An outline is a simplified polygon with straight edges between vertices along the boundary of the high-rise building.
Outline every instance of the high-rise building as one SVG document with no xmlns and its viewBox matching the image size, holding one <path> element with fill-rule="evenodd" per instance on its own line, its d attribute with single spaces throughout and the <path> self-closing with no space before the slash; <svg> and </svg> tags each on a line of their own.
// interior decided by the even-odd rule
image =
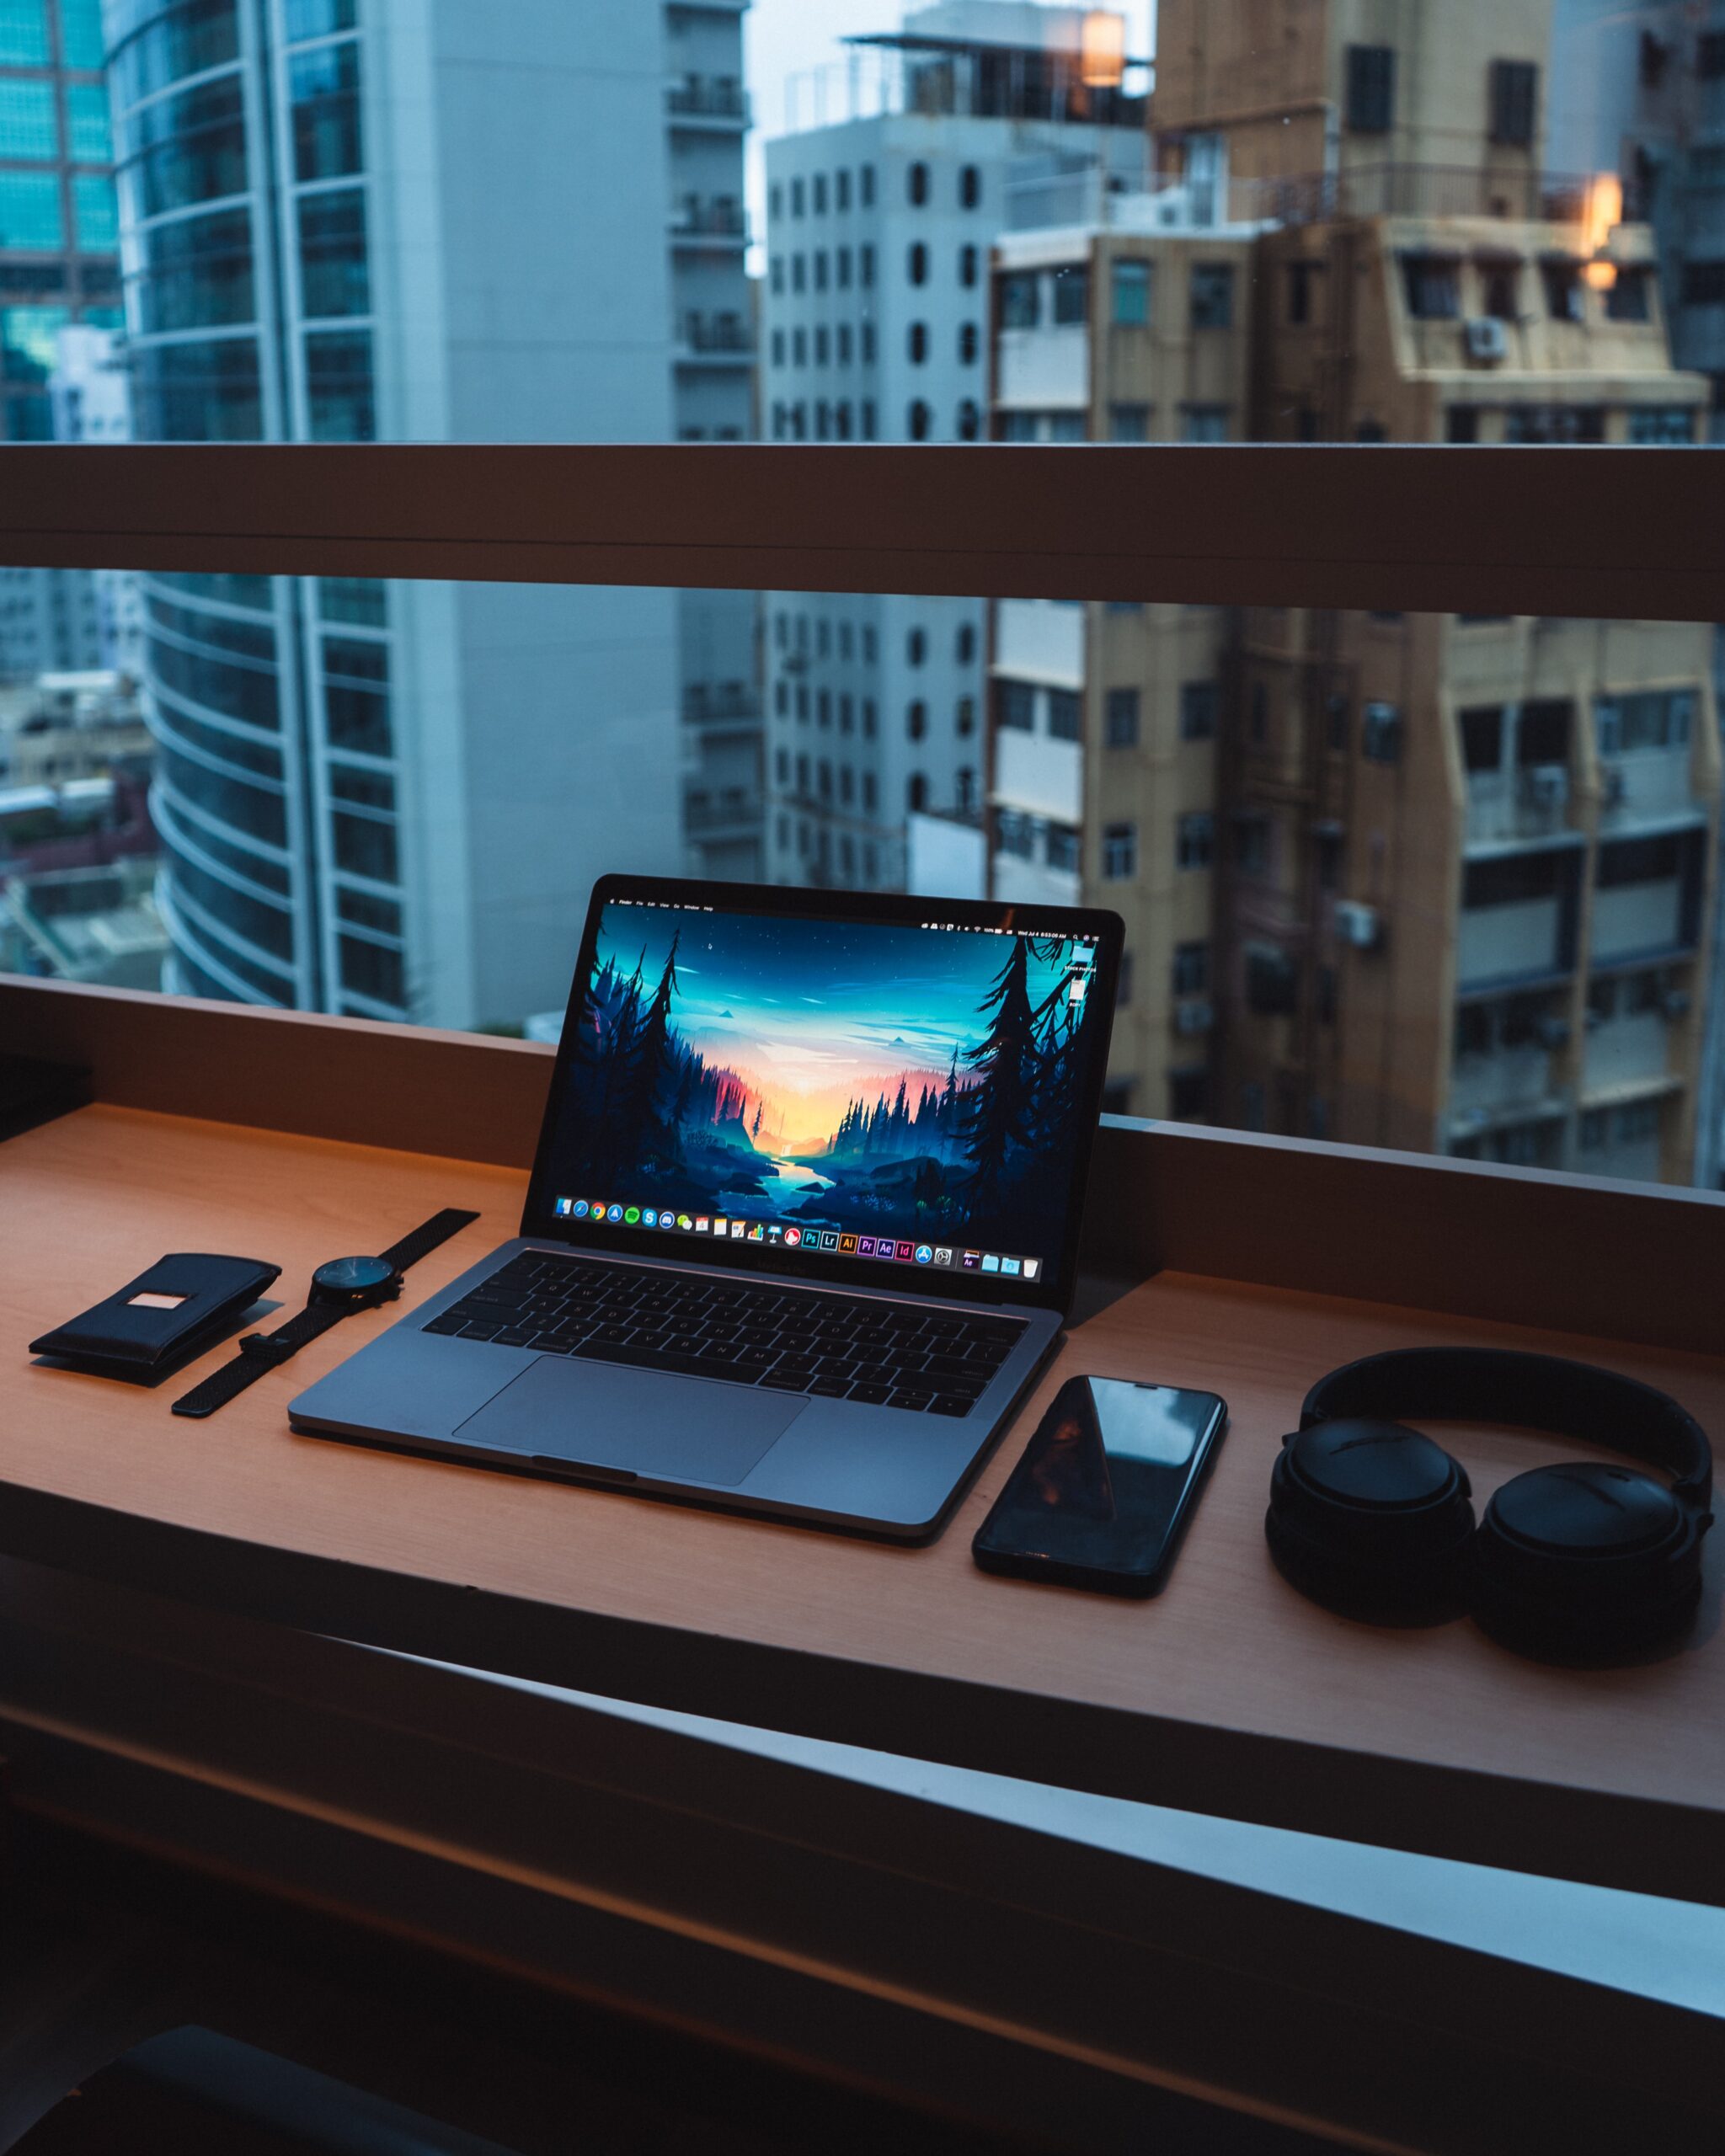
<svg viewBox="0 0 1725 2156">
<path fill-rule="evenodd" d="M 1098 11 L 1012 4 L 1013 0 L 948 0 L 906 13 L 901 34 L 854 40 L 848 116 L 767 143 L 767 286 L 764 301 L 763 430 L 776 441 L 980 441 L 986 435 L 989 253 L 994 237 L 1012 219 L 1008 187 L 1020 163 L 1039 152 L 1079 168 L 1142 173 L 1144 104 L 1122 84 L 1121 70 L 1087 67 L 1086 32 L 1098 36 Z M 767 867 L 773 881 L 894 889 L 905 883 L 907 818 L 926 809 L 980 817 L 982 803 L 985 606 L 968 598 L 825 597 L 777 592 L 767 598 Z M 861 83 L 864 55 L 882 62 L 872 90 Z"/>
<path fill-rule="evenodd" d="M 1114 904 L 1130 923 L 1111 1097 L 1139 1112 L 1618 1176 L 1687 1180 L 1693 1169 L 1720 768 L 1708 628 L 1695 625 L 1171 607 L 1033 608 L 1004 601 L 996 608 L 990 788 L 994 889 Z M 1527 442 L 1696 440 L 1708 385 L 1671 365 L 1648 228 L 1599 218 L 1589 191 L 1543 173 L 1539 23 L 1525 10 L 1408 8 L 1391 44 L 1354 45 L 1355 10 L 1288 6 L 1285 40 L 1266 39 L 1262 10 L 1163 0 L 1157 161 L 1178 183 L 1099 228 L 1006 237 L 997 251 L 996 432 L 1011 435 L 1022 383 L 1086 385 L 1082 438 Z M 1327 73 L 1229 72 L 1267 46 L 1300 59 L 1306 36 Z M 1278 100 L 1308 125 L 1277 169 L 1266 131 Z M 1385 159 L 1405 134 L 1413 159 L 1473 142 L 1472 166 Z M 1439 24 L 1453 49 L 1439 99 L 1426 64 Z M 1231 209 L 1267 221 L 1255 235 L 1205 220 Z M 1419 84 L 1414 114 L 1402 113 L 1397 85 Z"/>
<path fill-rule="evenodd" d="M 0 13 L 0 440 L 45 441 L 56 438 L 50 386 L 62 328 L 78 322 L 113 328 L 120 320 L 113 160 L 104 81 L 100 0 L 11 0 Z M 90 573 L 0 567 L 0 678 L 26 678 L 45 670 L 80 670 L 107 664 L 98 588 Z"/>
<path fill-rule="evenodd" d="M 740 0 L 616 9 L 595 0 L 522 0 L 505 16 L 398 0 L 125 0 L 109 9 L 111 85 L 124 160 L 121 189 L 136 430 L 143 440 L 657 440 L 747 430 L 741 195 Z M 159 745 L 156 808 L 166 854 L 161 902 L 174 942 L 169 985 L 192 992 L 458 1025 L 515 1021 L 561 1001 L 590 883 L 607 868 L 672 871 L 747 848 L 754 638 L 747 606 L 653 591 L 226 575 L 158 575 L 146 581 L 146 696 Z"/>
</svg>

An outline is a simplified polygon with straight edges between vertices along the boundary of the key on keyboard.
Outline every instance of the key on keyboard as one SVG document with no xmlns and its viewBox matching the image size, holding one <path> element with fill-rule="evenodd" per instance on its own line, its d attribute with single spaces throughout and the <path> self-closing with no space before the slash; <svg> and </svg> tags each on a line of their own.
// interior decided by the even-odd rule
<svg viewBox="0 0 1725 2156">
<path fill-rule="evenodd" d="M 429 1332 L 645 1369 L 959 1417 L 980 1397 L 1025 1327 L 1019 1320 L 826 1293 L 687 1278 L 606 1261 L 527 1251 L 510 1261 L 424 1329 Z"/>
</svg>

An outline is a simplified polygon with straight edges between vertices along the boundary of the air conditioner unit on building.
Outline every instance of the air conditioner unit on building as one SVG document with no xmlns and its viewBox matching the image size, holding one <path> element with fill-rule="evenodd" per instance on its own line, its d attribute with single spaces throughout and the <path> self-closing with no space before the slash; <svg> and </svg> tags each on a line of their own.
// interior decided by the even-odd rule
<svg viewBox="0 0 1725 2156">
<path fill-rule="evenodd" d="M 1560 808 L 1566 805 L 1569 797 L 1569 775 L 1567 766 L 1562 765 L 1546 765 L 1530 767 L 1525 775 L 1526 794 L 1530 803 L 1544 808 Z"/>
<path fill-rule="evenodd" d="M 1376 947 L 1381 939 L 1381 929 L 1379 914 L 1375 907 L 1359 902 L 1338 899 L 1334 905 L 1333 914 L 1336 933 L 1340 939 L 1358 949 L 1367 950 Z"/>
<path fill-rule="evenodd" d="M 1188 1001 L 1177 1005 L 1174 1012 L 1174 1029 L 1178 1033 L 1187 1036 L 1208 1033 L 1214 1027 L 1214 1010 L 1210 1002 Z"/>
<path fill-rule="evenodd" d="M 1688 1016 L 1691 1007 L 1691 999 L 1688 991 L 1679 990 L 1667 992 L 1663 1000 L 1664 1012 L 1668 1020 L 1675 1022 Z"/>
<path fill-rule="evenodd" d="M 1494 365 L 1501 362 L 1507 357 L 1508 344 L 1506 324 L 1494 317 L 1468 318 L 1464 324 L 1465 347 L 1469 358 L 1482 364 Z"/>
</svg>

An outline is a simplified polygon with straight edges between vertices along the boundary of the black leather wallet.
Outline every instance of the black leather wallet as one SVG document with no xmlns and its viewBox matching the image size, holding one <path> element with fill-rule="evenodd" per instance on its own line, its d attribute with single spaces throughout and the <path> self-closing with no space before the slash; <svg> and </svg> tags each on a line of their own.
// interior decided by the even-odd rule
<svg viewBox="0 0 1725 2156">
<path fill-rule="evenodd" d="M 145 1380 L 167 1374 L 225 1336 L 243 1312 L 279 1277 L 280 1267 L 240 1257 L 197 1253 L 166 1255 L 117 1293 L 29 1343 L 30 1353 L 56 1357 L 93 1374 Z"/>
</svg>

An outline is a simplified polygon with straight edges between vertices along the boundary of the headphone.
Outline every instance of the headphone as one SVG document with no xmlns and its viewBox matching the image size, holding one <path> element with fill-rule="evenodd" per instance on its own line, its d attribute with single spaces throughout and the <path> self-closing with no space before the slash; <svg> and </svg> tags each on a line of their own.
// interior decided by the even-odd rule
<svg viewBox="0 0 1725 2156">
<path fill-rule="evenodd" d="M 1548 1659 L 1595 1659 L 1648 1646 L 1682 1630 L 1700 1604 L 1701 1540 L 1711 1524 L 1712 1450 L 1701 1427 L 1675 1401 L 1639 1381 L 1586 1364 L 1538 1354 L 1459 1347 L 1385 1352 L 1342 1366 L 1314 1385 L 1274 1464 L 1265 1531 L 1274 1560 L 1286 1580 L 1309 1598 L 1345 1614 L 1386 1623 L 1426 1623 L 1468 1609 L 1499 1642 Z M 1666 1471 L 1669 1486 L 1640 1471 L 1593 1460 L 1535 1468 L 1498 1488 L 1477 1525 L 1468 1477 L 1459 1463 L 1431 1438 L 1389 1417 L 1397 1414 L 1529 1427 L 1610 1446 Z"/>
</svg>

